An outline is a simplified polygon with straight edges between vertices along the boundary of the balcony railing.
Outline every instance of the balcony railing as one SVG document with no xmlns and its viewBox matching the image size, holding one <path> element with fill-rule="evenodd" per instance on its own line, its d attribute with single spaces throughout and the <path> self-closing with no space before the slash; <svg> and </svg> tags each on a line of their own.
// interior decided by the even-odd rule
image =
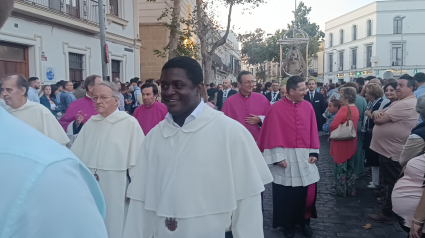
<svg viewBox="0 0 425 238">
<path fill-rule="evenodd" d="M 91 23 L 99 24 L 98 2 L 94 0 L 19 0 L 16 2 L 20 2 L 32 4 L 32 5 L 44 8 L 79 19 L 87 21 Z"/>
</svg>

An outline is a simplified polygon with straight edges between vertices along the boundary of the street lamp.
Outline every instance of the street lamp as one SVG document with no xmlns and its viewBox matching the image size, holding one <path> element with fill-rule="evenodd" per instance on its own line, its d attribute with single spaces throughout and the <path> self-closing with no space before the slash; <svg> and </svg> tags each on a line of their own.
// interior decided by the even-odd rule
<svg viewBox="0 0 425 238">
<path fill-rule="evenodd" d="M 403 75 L 403 74 L 402 69 L 403 71 L 404 56 L 404 52 L 403 35 L 404 30 L 403 25 L 403 20 L 404 20 L 406 16 L 403 16 L 399 19 L 401 19 L 401 56 L 402 58 L 401 63 L 400 76 Z"/>
</svg>

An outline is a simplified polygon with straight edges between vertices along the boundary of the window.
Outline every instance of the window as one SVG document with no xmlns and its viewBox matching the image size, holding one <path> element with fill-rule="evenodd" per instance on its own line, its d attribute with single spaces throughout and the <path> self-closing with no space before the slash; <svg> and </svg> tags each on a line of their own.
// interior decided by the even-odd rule
<svg viewBox="0 0 425 238">
<path fill-rule="evenodd" d="M 353 41 L 357 40 L 357 27 L 355 24 L 352 28 L 352 39 Z"/>
<path fill-rule="evenodd" d="M 343 44 L 344 42 L 344 30 L 340 30 L 340 44 Z"/>
<path fill-rule="evenodd" d="M 352 49 L 352 62 L 351 69 L 356 69 L 357 67 L 357 49 Z"/>
<path fill-rule="evenodd" d="M 393 27 L 393 33 L 396 34 L 402 34 L 402 23 L 403 19 L 399 17 L 395 17 L 397 18 L 394 18 Z"/>
<path fill-rule="evenodd" d="M 118 17 L 119 17 L 119 0 L 109 0 L 109 10 L 110 14 L 114 15 Z"/>
<path fill-rule="evenodd" d="M 333 54 L 329 54 L 329 72 L 333 72 Z"/>
<path fill-rule="evenodd" d="M 372 46 L 367 46 L 366 51 L 366 67 L 372 67 L 371 56 L 372 58 Z"/>
<path fill-rule="evenodd" d="M 111 61 L 112 75 L 112 79 L 115 79 L 116 77 L 121 78 L 121 73 L 120 75 L 121 69 L 120 71 L 121 67 L 121 61 L 113 60 Z"/>
<path fill-rule="evenodd" d="M 367 37 L 371 36 L 372 34 L 372 22 L 373 21 L 369 20 L 367 22 Z"/>
<path fill-rule="evenodd" d="M 344 52 L 342 51 L 340 52 L 339 53 L 339 71 L 343 71 L 344 61 Z"/>
<path fill-rule="evenodd" d="M 329 36 L 329 47 L 332 47 L 333 45 L 333 36 L 332 32 Z"/>
<path fill-rule="evenodd" d="M 79 5 L 80 7 L 79 0 L 66 0 L 66 13 L 75 17 L 80 17 L 80 10 Z"/>
<path fill-rule="evenodd" d="M 69 65 L 70 81 L 74 81 L 72 82 L 79 81 L 83 81 L 84 60 L 84 55 L 73 53 L 69 53 Z"/>
<path fill-rule="evenodd" d="M 399 44 L 395 45 L 392 45 L 392 66 L 399 66 L 403 65 L 403 45 Z"/>
</svg>

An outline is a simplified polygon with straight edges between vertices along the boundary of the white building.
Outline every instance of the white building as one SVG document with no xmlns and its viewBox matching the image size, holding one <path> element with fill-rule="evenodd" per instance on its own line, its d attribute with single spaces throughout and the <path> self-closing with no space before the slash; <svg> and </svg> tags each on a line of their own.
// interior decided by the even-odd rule
<svg viewBox="0 0 425 238">
<path fill-rule="evenodd" d="M 232 83 L 237 81 L 237 76 L 240 71 L 240 54 L 238 36 L 232 31 L 230 31 L 225 44 L 217 48 L 217 49 L 213 58 L 213 66 L 214 78 L 210 81 L 216 84 L 221 84 L 225 78 L 229 79 Z M 225 31 L 222 31 L 221 34 L 224 35 Z"/>
<path fill-rule="evenodd" d="M 102 75 L 101 49 L 99 36 L 98 13 L 97 1 L 93 0 L 16 0 L 14 11 L 0 32 L 0 77 L 12 73 L 20 73 L 27 77 L 38 77 L 47 84 L 53 83 L 62 80 L 79 81 L 92 74 Z M 137 0 L 105 0 L 106 20 L 106 36 L 109 52 L 109 76 L 114 77 L 120 77 L 121 81 L 128 81 L 135 76 L 140 77 L 140 49 Z"/>
<path fill-rule="evenodd" d="M 413 75 L 417 72 L 425 71 L 425 59 L 424 55 L 425 27 L 423 20 L 425 13 L 425 0 L 393 0 L 391 1 L 377 1 L 325 23 L 326 42 L 325 47 L 325 69 L 324 78 L 325 82 L 350 81 L 357 77 L 366 77 L 372 75 L 383 78 L 397 77 L 406 73 Z"/>
</svg>

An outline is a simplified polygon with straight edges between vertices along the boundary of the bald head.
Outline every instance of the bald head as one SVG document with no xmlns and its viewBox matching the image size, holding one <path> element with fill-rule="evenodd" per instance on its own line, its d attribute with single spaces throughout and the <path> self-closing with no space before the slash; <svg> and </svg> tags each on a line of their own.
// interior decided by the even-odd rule
<svg viewBox="0 0 425 238">
<path fill-rule="evenodd" d="M 224 90 L 226 90 L 230 88 L 231 84 L 229 79 L 224 79 L 223 82 L 223 86 Z"/>
<path fill-rule="evenodd" d="M 2 0 L 0 6 L 0 28 L 1 28 L 7 19 L 10 15 L 12 10 L 13 10 L 14 0 Z"/>
<path fill-rule="evenodd" d="M 377 85 L 382 86 L 381 81 L 379 79 L 375 78 L 369 81 L 369 83 L 379 84 Z"/>
</svg>

